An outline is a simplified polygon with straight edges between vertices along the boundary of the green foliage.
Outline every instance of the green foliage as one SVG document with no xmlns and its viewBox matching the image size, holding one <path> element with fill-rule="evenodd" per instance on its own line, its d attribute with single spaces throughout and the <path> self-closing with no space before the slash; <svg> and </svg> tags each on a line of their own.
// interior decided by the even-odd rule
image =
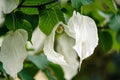
<svg viewBox="0 0 120 80">
<path fill-rule="evenodd" d="M 116 5 L 114 1 L 116 0 L 69 0 L 64 3 L 61 2 L 61 0 L 22 0 L 19 2 L 21 2 L 15 10 L 8 14 L 4 14 L 5 20 L 5 21 L 2 26 L 1 24 L 0 27 L 0 36 L 4 36 L 7 32 L 12 31 L 14 31 L 18 29 L 25 29 L 28 33 L 29 41 L 31 41 L 31 38 L 34 30 L 38 25 L 42 32 L 48 36 L 51 32 L 56 24 L 61 21 L 65 23 L 66 22 L 67 24 L 67 22 L 72 15 L 73 11 L 76 10 L 82 14 L 89 16 L 95 20 L 98 29 L 99 39 L 99 43 L 98 47 L 97 47 L 94 55 L 84 61 L 83 62 L 81 70 L 72 80 L 113 80 L 117 78 L 120 78 L 118 77 L 120 73 L 119 69 L 120 65 L 120 55 L 118 54 L 120 49 L 120 5 Z M 48 80 L 64 80 L 64 74 L 62 69 L 59 65 L 55 64 L 52 63 L 48 61 L 46 56 L 42 53 L 41 53 L 37 55 L 32 55 L 28 56 L 27 60 L 25 60 L 24 66 L 23 70 L 18 73 L 18 77 L 22 80 L 34 80 L 33 76 L 34 77 L 36 73 L 40 70 L 48 77 Z M 8 75 L 5 71 L 2 66 L 2 63 L 0 63 L 0 80 L 2 76 L 3 77 L 8 78 Z M 99 12 L 103 12 L 106 16 L 112 15 L 109 19 L 105 19 L 107 18 Z M 109 52 L 111 54 L 104 54 L 102 53 L 107 53 Z M 105 73 L 103 74 L 100 73 Z"/>
<path fill-rule="evenodd" d="M 120 44 L 120 29 L 117 33 L 116 38 L 118 43 Z"/>
<path fill-rule="evenodd" d="M 22 12 L 18 11 L 17 12 L 9 14 L 6 15 L 5 24 L 9 30 L 16 30 L 22 28 L 20 29 L 24 29 L 28 32 L 29 40 L 31 40 L 32 35 L 32 31 L 37 27 L 38 23 L 38 15 L 31 15 L 23 14 Z"/>
<path fill-rule="evenodd" d="M 52 8 L 51 9 L 47 9 L 45 10 L 39 11 L 40 13 L 40 17 L 38 18 L 40 18 L 39 22 L 39 26 L 42 31 L 47 35 L 49 35 L 51 32 L 54 26 L 60 21 L 64 21 L 64 19 L 62 11 L 58 9 Z"/>
<path fill-rule="evenodd" d="M 32 15 L 39 14 L 38 9 L 36 8 L 25 8 L 23 7 L 19 9 L 21 10 L 21 11 L 26 14 Z"/>
</svg>

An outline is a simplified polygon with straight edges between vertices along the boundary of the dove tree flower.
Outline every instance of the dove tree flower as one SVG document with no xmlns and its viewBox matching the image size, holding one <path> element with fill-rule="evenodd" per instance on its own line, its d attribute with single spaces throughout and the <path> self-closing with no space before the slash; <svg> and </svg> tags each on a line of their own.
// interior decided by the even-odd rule
<svg viewBox="0 0 120 80">
<path fill-rule="evenodd" d="M 61 65 L 65 74 L 65 79 L 67 80 L 71 80 L 73 76 L 75 76 L 77 73 L 78 67 L 80 67 L 83 60 L 88 57 L 92 54 L 93 54 L 94 50 L 98 43 L 98 39 L 97 28 L 95 23 L 93 19 L 87 16 L 82 15 L 79 13 L 75 11 L 74 10 L 73 15 L 70 19 L 69 18 L 68 25 L 66 25 L 61 22 L 60 22 L 56 25 L 51 33 L 46 39 L 44 43 L 44 52 L 48 59 L 50 61 L 57 64 Z M 57 28 L 62 24 L 64 31 L 59 37 L 56 42 L 55 42 L 54 38 L 55 39 L 56 32 Z M 78 61 L 77 55 L 78 56 L 80 57 L 80 60 Z M 57 45 L 54 45 L 54 41 L 56 44 Z"/>
<path fill-rule="evenodd" d="M 11 12 L 16 8 L 18 7 L 16 6 L 18 6 L 20 1 L 18 0 L 0 0 L 0 26 L 4 21 L 4 14 L 7 14 Z"/>
<path fill-rule="evenodd" d="M 22 70 L 23 64 L 23 62 L 27 56 L 27 52 L 25 48 L 25 45 L 27 41 L 28 37 L 27 31 L 26 31 L 23 29 L 19 29 L 14 32 L 10 32 L 6 37 L 2 43 L 0 54 L 0 60 L 3 64 L 3 68 L 4 68 L 6 72 L 14 78 L 18 77 L 17 76 L 17 73 Z"/>
</svg>

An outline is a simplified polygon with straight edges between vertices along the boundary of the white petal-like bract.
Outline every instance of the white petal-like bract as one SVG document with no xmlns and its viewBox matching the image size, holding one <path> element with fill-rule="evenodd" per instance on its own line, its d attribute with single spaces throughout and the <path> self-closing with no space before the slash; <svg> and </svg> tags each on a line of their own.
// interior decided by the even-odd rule
<svg viewBox="0 0 120 80">
<path fill-rule="evenodd" d="M 98 38 L 97 27 L 93 19 L 87 16 L 82 15 L 79 13 L 75 11 L 74 11 L 73 15 L 68 22 L 68 32 L 69 36 L 70 36 L 75 39 L 75 43 L 74 47 L 73 47 L 78 54 L 81 60 L 80 59 L 80 63 L 82 63 L 82 60 L 88 57 L 92 54 L 93 54 L 94 50 L 98 44 Z"/>
<path fill-rule="evenodd" d="M 27 56 L 27 52 L 25 47 L 26 41 L 27 43 L 28 36 L 27 31 L 26 31 L 22 29 L 19 29 L 14 32 L 11 32 L 7 35 L 2 44 L 0 55 L 0 60 L 3 64 L 3 68 L 4 68 L 6 72 L 14 78 L 18 77 L 17 76 L 17 73 L 22 70 L 23 66 L 23 62 Z"/>
<path fill-rule="evenodd" d="M 54 27 L 54 28 L 52 32 L 47 38 L 44 43 L 44 49 L 43 47 L 44 51 L 44 52 L 48 59 L 50 61 L 57 64 L 61 64 L 66 65 L 66 61 L 64 60 L 64 56 L 61 54 L 57 53 L 54 49 L 54 44 L 55 32 L 60 23 L 58 24 Z"/>
<path fill-rule="evenodd" d="M 56 51 L 59 53 L 61 53 L 64 57 L 67 63 L 67 65 L 61 65 L 62 69 L 63 67 L 64 75 L 66 80 L 70 80 L 76 75 L 78 71 L 79 65 L 78 58 L 77 60 L 78 57 L 74 49 L 72 48 L 74 44 L 75 40 L 70 37 L 65 33 L 63 34 L 61 34 L 59 38 L 58 38 L 56 43 L 57 43 L 56 47 Z"/>
<path fill-rule="evenodd" d="M 73 77 L 77 74 L 78 70 L 77 72 L 79 65 L 79 63 L 77 59 L 77 55 L 74 49 L 73 48 L 75 41 L 74 39 L 70 37 L 64 32 L 60 35 L 59 35 L 58 39 L 57 37 L 55 41 L 54 42 L 55 37 L 55 33 L 57 32 L 55 32 L 59 26 L 60 25 L 64 27 L 62 28 L 66 28 L 66 24 L 65 26 L 62 22 L 59 22 L 54 28 L 51 34 L 49 35 L 44 44 L 44 52 L 48 59 L 49 60 L 54 63 L 59 64 L 63 69 L 65 75 L 64 76 L 66 80 L 71 80 L 72 78 Z M 53 44 L 56 43 L 55 45 Z"/>
<path fill-rule="evenodd" d="M 17 7 L 19 4 L 20 3 L 19 0 L 0 0 L 0 28 L 1 26 L 4 22 L 5 18 L 4 19 L 4 14 L 6 14 L 11 13 L 16 7 L 17 9 Z"/>
<path fill-rule="evenodd" d="M 32 35 L 31 42 L 32 40 L 32 45 L 29 41 L 27 45 L 29 46 L 27 47 L 34 50 L 33 51 L 29 51 L 30 54 L 34 54 L 40 52 L 43 48 L 44 42 L 46 38 L 46 35 L 41 31 L 39 27 L 37 27 L 34 31 Z"/>
</svg>

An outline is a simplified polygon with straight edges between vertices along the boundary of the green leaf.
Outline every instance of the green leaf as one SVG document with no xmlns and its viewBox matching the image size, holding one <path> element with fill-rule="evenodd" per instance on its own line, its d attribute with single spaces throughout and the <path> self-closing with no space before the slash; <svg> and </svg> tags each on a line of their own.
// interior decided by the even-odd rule
<svg viewBox="0 0 120 80">
<path fill-rule="evenodd" d="M 32 8 L 28 7 L 30 8 L 25 7 L 21 7 L 20 10 L 22 12 L 26 14 L 32 15 L 36 14 L 40 14 L 39 13 L 37 8 Z"/>
<path fill-rule="evenodd" d="M 100 32 L 99 33 L 99 39 L 100 45 L 102 48 L 104 52 L 108 52 L 112 47 L 113 42 L 111 34 L 107 31 L 102 31 Z"/>
<path fill-rule="evenodd" d="M 25 70 L 27 69 L 23 69 L 20 73 L 19 71 L 19 74 L 18 74 L 21 79 L 22 80 L 36 80 Z"/>
<path fill-rule="evenodd" d="M 119 33 L 111 29 L 109 29 L 109 31 L 112 36 L 113 43 L 112 48 L 114 50 L 118 52 L 119 52 L 120 47 L 116 39 L 117 33 Z"/>
<path fill-rule="evenodd" d="M 80 8 L 82 5 L 86 5 L 90 4 L 94 2 L 93 0 L 71 0 L 72 7 L 76 9 Z"/>
<path fill-rule="evenodd" d="M 39 54 L 41 55 L 37 55 L 33 56 L 31 55 L 28 57 L 30 61 L 34 63 L 38 68 L 43 70 L 48 66 L 49 62 L 47 59 L 47 57 L 43 54 Z"/>
<path fill-rule="evenodd" d="M 4 73 L 6 76 L 7 74 L 3 67 L 2 63 L 0 61 L 0 71 Z"/>
<path fill-rule="evenodd" d="M 48 79 L 49 80 L 56 80 L 51 71 L 47 69 L 43 70 L 43 71 L 46 75 Z"/>
<path fill-rule="evenodd" d="M 110 19 L 109 26 L 110 28 L 116 31 L 118 31 L 120 28 L 120 14 L 119 14 L 115 16 L 114 16 Z"/>
<path fill-rule="evenodd" d="M 30 73 L 28 74 L 32 77 L 34 77 L 39 70 L 37 66 L 36 68 L 36 64 L 35 66 L 31 61 L 25 61 L 24 64 L 24 68 L 23 69 L 28 73 Z M 32 73 L 31 74 L 31 72 L 32 72 Z"/>
<path fill-rule="evenodd" d="M 106 9 L 110 12 L 112 12 L 116 14 L 117 12 L 116 8 L 115 3 L 112 3 L 115 1 L 111 0 L 103 0 L 103 1 L 107 8 L 108 7 L 110 9 Z"/>
<path fill-rule="evenodd" d="M 5 24 L 9 30 L 14 30 L 15 28 L 15 19 L 13 14 L 8 14 L 6 15 Z"/>
<path fill-rule="evenodd" d="M 24 0 L 23 6 L 24 5 L 39 5 L 47 3 L 52 1 L 54 0 Z"/>
<path fill-rule="evenodd" d="M 49 67 L 50 65 L 50 69 L 51 67 L 54 72 L 55 76 L 57 79 L 58 80 L 64 80 L 64 73 L 62 69 L 59 65 L 51 63 L 50 63 Z"/>
<path fill-rule="evenodd" d="M 82 5 L 86 5 L 91 4 L 95 1 L 93 0 L 81 0 Z"/>
<path fill-rule="evenodd" d="M 104 12 L 108 13 L 112 13 L 116 14 L 117 12 L 115 5 L 113 2 L 115 1 L 112 0 L 95 0 L 94 6 L 98 9 L 97 10 L 99 9 L 103 11 Z"/>
<path fill-rule="evenodd" d="M 2 27 L 0 27 L 0 36 L 4 35 L 5 34 L 9 31 L 6 27 L 5 25 Z"/>
<path fill-rule="evenodd" d="M 25 14 L 19 11 L 18 10 L 15 14 L 17 18 L 21 19 L 19 20 L 24 20 L 24 19 L 30 22 L 31 25 L 33 30 L 34 29 L 37 27 L 39 20 L 39 16 L 37 15 L 31 15 Z"/>
<path fill-rule="evenodd" d="M 42 31 L 47 35 L 49 35 L 51 32 L 53 28 L 59 21 L 63 21 L 64 23 L 64 19 L 62 11 L 58 9 L 52 8 L 51 9 L 47 9 L 42 11 L 40 11 L 40 15 L 39 26 Z"/>
<path fill-rule="evenodd" d="M 74 8 L 78 9 L 79 8 L 82 6 L 81 0 L 71 0 L 71 3 L 73 7 Z"/>
</svg>

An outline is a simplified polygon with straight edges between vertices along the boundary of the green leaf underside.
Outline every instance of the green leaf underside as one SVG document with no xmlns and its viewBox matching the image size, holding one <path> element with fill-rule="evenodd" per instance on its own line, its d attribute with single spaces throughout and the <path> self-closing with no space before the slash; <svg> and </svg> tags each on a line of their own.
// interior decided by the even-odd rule
<svg viewBox="0 0 120 80">
<path fill-rule="evenodd" d="M 19 74 L 18 74 L 21 80 L 36 80 L 34 79 L 33 78 L 26 70 L 27 69 L 23 69 L 20 73 L 19 71 Z"/>
<path fill-rule="evenodd" d="M 109 23 L 109 27 L 114 30 L 117 31 L 120 29 L 120 14 L 117 15 L 111 18 L 110 22 Z"/>
<path fill-rule="evenodd" d="M 63 21 L 64 22 L 63 12 L 62 14 L 61 10 L 53 8 L 49 9 L 47 9 L 43 11 L 40 11 L 40 17 L 39 26 L 42 31 L 43 32 L 47 35 L 49 35 L 51 32 L 53 28 L 59 21 Z"/>
<path fill-rule="evenodd" d="M 83 5 L 87 5 L 93 3 L 95 1 L 91 0 L 71 0 L 71 3 L 73 7 L 74 8 L 78 9 L 79 8 Z"/>
<path fill-rule="evenodd" d="M 75 8 L 80 8 L 82 5 L 81 0 L 71 0 L 72 7 Z"/>
<path fill-rule="evenodd" d="M 91 4 L 95 1 L 93 0 L 81 0 L 82 5 L 86 5 Z"/>
<path fill-rule="evenodd" d="M 47 59 L 47 57 L 43 54 L 39 54 L 41 55 L 31 56 L 28 57 L 30 61 L 34 63 L 39 69 L 43 70 L 48 66 L 49 62 Z"/>
</svg>

